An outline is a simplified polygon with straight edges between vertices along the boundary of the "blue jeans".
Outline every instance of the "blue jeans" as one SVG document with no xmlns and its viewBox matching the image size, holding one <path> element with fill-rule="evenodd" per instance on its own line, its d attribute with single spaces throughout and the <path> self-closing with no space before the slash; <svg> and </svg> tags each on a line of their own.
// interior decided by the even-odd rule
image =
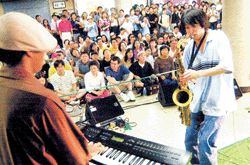
<svg viewBox="0 0 250 165">
<path fill-rule="evenodd" d="M 170 28 L 170 25 L 167 29 L 162 27 L 160 27 L 160 33 L 162 33 L 169 32 L 167 33 L 172 32 Z"/>
<path fill-rule="evenodd" d="M 191 126 L 186 128 L 185 142 L 186 150 L 192 152 L 192 155 L 191 164 L 210 165 L 217 165 L 217 146 L 215 145 L 218 135 L 219 132 L 224 122 L 225 118 L 225 116 L 212 116 L 204 115 L 201 111 L 197 113 L 191 113 L 191 119 L 192 123 Z"/>
</svg>

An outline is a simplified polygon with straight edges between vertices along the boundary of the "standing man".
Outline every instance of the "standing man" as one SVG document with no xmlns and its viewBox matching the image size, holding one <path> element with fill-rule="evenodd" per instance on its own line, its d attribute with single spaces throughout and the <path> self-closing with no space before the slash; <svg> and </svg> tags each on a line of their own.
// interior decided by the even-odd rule
<svg viewBox="0 0 250 165">
<path fill-rule="evenodd" d="M 71 22 L 67 19 L 67 16 L 63 15 L 62 14 L 61 21 L 59 24 L 59 28 L 58 26 L 59 33 L 61 37 L 63 43 L 65 42 L 63 41 L 67 39 L 71 41 L 73 36 L 73 30 Z"/>
<path fill-rule="evenodd" d="M 41 70 L 44 60 L 44 54 L 53 49 L 57 46 L 56 39 L 39 23 L 31 17 L 21 13 L 10 12 L 0 17 L 0 61 L 6 64 L 0 71 L 0 93 L 3 97 L 0 101 L 0 136 L 1 140 L 0 149 L 0 164 L 82 164 L 86 165 L 93 156 L 102 150 L 103 146 L 100 143 L 88 145 L 88 141 L 84 136 L 79 128 L 73 122 L 67 114 L 62 103 L 53 91 L 45 88 L 33 75 Z"/>
<path fill-rule="evenodd" d="M 63 44 L 61 39 L 60 34 L 58 29 L 60 21 L 61 21 L 59 16 L 55 14 L 52 15 L 52 20 L 53 20 L 51 24 L 52 35 L 56 38 L 57 41 L 60 46 L 61 50 L 63 48 Z"/>
<path fill-rule="evenodd" d="M 193 100 L 190 105 L 192 126 L 186 128 L 185 144 L 187 150 L 193 153 L 191 161 L 192 164 L 208 165 L 217 165 L 217 152 L 216 141 L 226 116 L 228 112 L 236 110 L 236 104 L 234 92 L 233 77 L 233 66 L 232 53 L 229 40 L 225 33 L 221 31 L 208 30 L 209 24 L 206 13 L 199 9 L 192 9 L 186 12 L 184 20 L 187 34 L 193 37 L 193 38 L 186 47 L 184 51 L 183 63 L 186 70 L 184 74 L 179 77 L 182 82 L 187 82 L 191 80 L 197 80 L 193 90 L 194 95 Z M 198 53 L 192 64 L 190 66 L 190 60 L 193 52 L 196 53 L 197 47 L 199 47 Z M 192 49 L 196 50 L 192 51 Z"/>
</svg>

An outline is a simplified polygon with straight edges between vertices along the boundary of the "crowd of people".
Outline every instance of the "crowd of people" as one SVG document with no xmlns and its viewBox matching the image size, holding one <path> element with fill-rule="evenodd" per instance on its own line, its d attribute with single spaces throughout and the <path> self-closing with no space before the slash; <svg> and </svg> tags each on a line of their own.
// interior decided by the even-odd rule
<svg viewBox="0 0 250 165">
<path fill-rule="evenodd" d="M 128 81 L 169 71 L 176 69 L 175 59 L 177 55 L 176 50 L 178 40 L 185 39 L 191 37 L 186 34 L 182 19 L 187 11 L 193 8 L 198 8 L 204 10 L 209 20 L 211 29 L 221 29 L 221 18 L 222 0 L 217 5 L 208 3 L 203 1 L 199 4 L 195 1 L 190 5 L 181 3 L 176 5 L 169 1 L 161 6 L 158 4 L 153 4 L 149 6 L 139 5 L 135 5 L 129 10 L 129 14 L 125 14 L 123 9 L 118 11 L 114 8 L 108 9 L 103 9 L 102 6 L 97 7 L 97 10 L 90 13 L 84 12 L 79 17 L 75 12 L 70 13 L 66 10 L 62 11 L 61 17 L 55 13 L 52 16 L 51 25 L 47 19 L 42 20 L 40 15 L 36 15 L 36 20 L 42 24 L 58 41 L 58 45 L 54 51 L 46 57 L 47 62 L 41 71 L 53 86 L 55 91 L 61 99 L 67 103 L 72 103 L 79 102 L 85 93 L 78 95 L 72 95 L 70 94 L 86 90 L 92 91 L 88 95 L 88 100 L 105 97 L 111 94 L 110 90 L 114 93 L 119 95 L 125 102 L 134 101 L 135 97 L 132 91 L 133 87 L 133 83 L 123 83 L 123 81 Z M 156 78 L 162 85 L 177 84 L 177 79 L 176 75 L 173 71 L 171 74 L 164 74 Z M 147 86 L 149 81 L 136 81 L 134 85 L 139 93 L 143 91 L 143 87 Z M 107 92 L 101 88 L 108 85 L 111 85 Z M 93 66 L 92 61 L 97 61 L 98 65 L 95 63 Z M 93 71 L 91 67 L 96 69 L 99 72 Z M 120 84 L 116 86 L 112 86 L 112 84 Z"/>
<path fill-rule="evenodd" d="M 183 64 L 186 71 L 179 76 L 179 81 L 184 84 L 191 82 L 196 83 L 193 87 L 193 98 L 190 104 L 190 114 L 191 126 L 186 128 L 185 139 L 185 146 L 187 151 L 192 152 L 191 163 L 205 165 L 210 164 L 217 165 L 217 138 L 228 113 L 237 109 L 234 90 L 233 77 L 233 67 L 232 52 L 229 40 L 225 33 L 221 30 L 221 14 L 222 0 L 217 6 L 202 1 L 200 5 L 194 1 L 192 5 L 182 4 L 175 6 L 170 1 L 163 5 L 163 10 L 159 9 L 157 3 L 150 6 L 136 5 L 130 10 L 130 15 L 124 15 L 123 9 L 119 11 L 120 17 L 116 15 L 114 8 L 110 17 L 108 11 L 98 7 L 96 13 L 92 12 L 89 18 L 87 13 L 83 13 L 86 23 L 83 27 L 74 12 L 68 17 L 68 12 L 64 10 L 59 22 L 59 15 L 53 14 L 53 21 L 49 26 L 48 21 L 44 21 L 44 27 L 40 24 L 42 16 L 36 16 L 36 20 L 25 14 L 16 12 L 7 13 L 0 17 L 0 36 L 0 60 L 3 65 L 0 71 L 0 92 L 3 97 L 0 101 L 1 125 L 0 129 L 2 142 L 0 146 L 1 164 L 43 164 L 86 164 L 97 154 L 108 149 L 100 143 L 90 143 L 65 111 L 65 105 L 72 104 L 84 98 L 88 101 L 98 98 L 109 96 L 112 92 L 118 94 L 126 102 L 135 100 L 132 79 L 138 79 L 134 84 L 136 88 L 142 88 L 150 84 L 151 79 L 140 79 L 147 76 L 154 76 L 154 81 L 158 81 L 163 85 L 176 84 L 176 74 L 172 72 L 167 72 L 175 69 L 176 48 L 179 40 L 192 37 L 192 41 L 187 44 L 183 53 Z M 183 47 L 178 52 L 182 55 Z M 163 73 L 156 78 L 156 73 Z M 88 93 L 80 92 L 88 90 Z M 175 23 L 176 17 L 179 21 Z M 117 24 L 112 24 L 116 20 Z M 44 65 L 44 56 L 46 61 Z"/>
</svg>

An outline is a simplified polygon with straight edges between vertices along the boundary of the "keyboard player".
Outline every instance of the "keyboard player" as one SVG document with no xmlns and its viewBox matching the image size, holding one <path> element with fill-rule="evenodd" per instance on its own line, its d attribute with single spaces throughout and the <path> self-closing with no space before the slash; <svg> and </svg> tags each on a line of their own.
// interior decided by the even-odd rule
<svg viewBox="0 0 250 165">
<path fill-rule="evenodd" d="M 101 143 L 97 143 L 88 145 L 88 141 L 77 126 L 68 116 L 62 103 L 55 93 L 51 90 L 45 88 L 32 74 L 41 71 L 44 61 L 44 54 L 54 49 L 57 45 L 56 39 L 39 23 L 36 20 L 25 14 L 14 12 L 10 12 L 0 17 L 0 61 L 6 64 L 0 71 L 0 94 L 2 97 L 0 100 L 0 137 L 1 141 L 0 146 L 0 164 L 60 164 L 72 165 L 79 164 L 86 165 L 92 157 L 101 151 L 106 149 Z"/>
</svg>

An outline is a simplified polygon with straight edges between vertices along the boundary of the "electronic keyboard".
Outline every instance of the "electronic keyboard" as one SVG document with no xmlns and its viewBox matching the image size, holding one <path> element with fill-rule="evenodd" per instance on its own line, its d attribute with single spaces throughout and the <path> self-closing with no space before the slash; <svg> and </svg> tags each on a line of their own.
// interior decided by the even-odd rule
<svg viewBox="0 0 250 165">
<path fill-rule="evenodd" d="M 92 161 L 98 164 L 117 165 L 151 165 L 156 164 L 179 165 L 185 165 L 188 163 L 191 153 L 187 151 L 178 149 L 157 143 L 141 139 L 116 132 L 101 128 L 91 125 L 85 125 L 81 128 L 80 128 L 83 133 L 88 140 L 94 142 L 101 142 L 104 146 L 108 146 L 110 148 L 106 151 L 100 153 L 92 158 Z"/>
</svg>

